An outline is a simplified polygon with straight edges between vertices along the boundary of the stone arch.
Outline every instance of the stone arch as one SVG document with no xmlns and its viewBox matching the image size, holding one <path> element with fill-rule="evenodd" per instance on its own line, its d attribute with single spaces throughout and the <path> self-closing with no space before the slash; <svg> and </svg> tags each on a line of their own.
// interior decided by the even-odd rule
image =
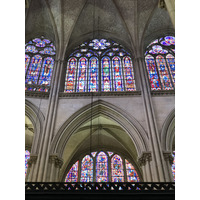
<svg viewBox="0 0 200 200">
<path fill-rule="evenodd" d="M 138 156 L 140 156 L 144 151 L 148 151 L 149 149 L 148 137 L 147 134 L 143 128 L 136 119 L 130 116 L 124 111 L 118 108 L 111 104 L 101 100 L 99 100 L 94 102 L 92 106 L 89 104 L 82 108 L 70 117 L 61 127 L 57 133 L 51 145 L 51 154 L 56 154 L 60 156 L 61 157 L 67 142 L 72 135 L 82 124 L 90 120 L 91 118 L 91 112 L 93 117 L 100 115 L 103 115 L 118 123 L 122 128 L 129 136 L 135 145 Z"/>
<path fill-rule="evenodd" d="M 168 151 L 172 152 L 173 149 L 172 148 L 173 140 L 175 136 L 175 109 L 173 109 L 169 114 L 166 119 L 164 123 L 163 124 L 162 130 L 161 133 L 161 139 L 160 137 L 161 142 L 161 146 L 163 151 Z"/>
<path fill-rule="evenodd" d="M 41 134 L 43 129 L 44 119 L 45 119 L 43 114 L 39 109 L 39 108 L 29 101 L 27 100 L 25 100 L 25 115 L 29 118 L 32 123 L 34 127 L 34 137 L 32 146 L 31 151 L 32 154 L 37 154 L 38 152 L 39 147 L 41 139 Z"/>
</svg>

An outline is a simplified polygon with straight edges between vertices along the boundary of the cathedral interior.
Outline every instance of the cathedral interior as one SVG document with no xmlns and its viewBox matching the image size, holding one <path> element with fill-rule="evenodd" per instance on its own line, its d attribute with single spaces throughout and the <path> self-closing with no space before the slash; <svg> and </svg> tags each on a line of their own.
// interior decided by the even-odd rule
<svg viewBox="0 0 200 200">
<path fill-rule="evenodd" d="M 105 197 L 92 196 L 93 199 L 103 198 L 107 199 L 132 199 L 136 193 L 135 199 L 174 199 L 175 175 L 175 0 L 169 0 L 25 0 L 25 167 L 26 199 L 39 199 L 32 190 L 40 190 L 42 182 L 47 184 L 47 190 L 58 190 L 56 183 L 62 183 L 65 193 L 56 197 L 50 191 L 45 199 L 64 199 L 64 195 L 72 194 L 71 199 L 90 199 L 89 195 L 99 194 L 100 190 L 105 193 Z M 150 188 L 145 183 L 151 185 L 151 190 L 146 197 L 143 187 Z M 114 196 L 126 190 L 127 196 Z M 81 192 L 83 187 L 88 193 L 86 198 Z M 156 187 L 160 187 L 159 194 L 154 191 Z M 114 194 L 108 198 L 107 190 Z M 167 190 L 167 192 L 162 194 L 161 190 Z M 82 195 L 75 198 L 76 194 Z M 157 186 L 152 185 L 157 182 Z M 45 191 L 44 187 L 41 193 Z"/>
</svg>

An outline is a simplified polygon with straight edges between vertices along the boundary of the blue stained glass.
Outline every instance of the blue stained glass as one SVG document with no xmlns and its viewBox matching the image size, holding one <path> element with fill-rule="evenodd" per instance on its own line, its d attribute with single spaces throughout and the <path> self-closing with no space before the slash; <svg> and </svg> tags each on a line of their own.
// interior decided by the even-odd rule
<svg viewBox="0 0 200 200">
<path fill-rule="evenodd" d="M 154 54 L 164 54 L 168 53 L 168 51 L 163 49 L 162 47 L 158 45 L 154 45 L 153 47 L 152 45 L 152 50 L 149 51 L 149 53 Z"/>
<path fill-rule="evenodd" d="M 126 91 L 132 91 L 136 90 L 135 82 L 134 77 L 132 62 L 130 57 L 127 56 L 123 58 L 124 74 L 125 81 L 125 85 Z"/>
<path fill-rule="evenodd" d="M 52 71 L 54 63 L 54 59 L 50 57 L 48 57 L 44 59 L 43 65 L 42 72 L 40 76 L 39 84 L 41 85 L 45 85 L 50 86 L 50 83 Z"/>
<path fill-rule="evenodd" d="M 172 155 L 174 159 L 173 160 L 172 168 L 172 172 L 174 180 L 175 182 L 175 152 L 174 150 Z"/>
<path fill-rule="evenodd" d="M 87 53 L 86 55 L 87 57 L 91 57 L 93 55 L 91 53 Z"/>
<path fill-rule="evenodd" d="M 175 83 L 175 60 L 174 56 L 173 56 L 170 54 L 169 53 L 166 57 L 168 66 L 170 70 L 169 69 L 174 85 Z"/>
<path fill-rule="evenodd" d="M 37 53 L 38 51 L 35 46 L 29 45 L 27 46 L 26 47 L 25 52 L 26 52 L 29 53 L 27 52 L 33 53 Z"/>
<path fill-rule="evenodd" d="M 65 182 L 77 182 L 78 180 L 78 167 L 79 161 L 77 161 L 70 169 L 65 179 Z"/>
<path fill-rule="evenodd" d="M 30 152 L 27 150 L 25 150 L 25 175 L 26 177 L 28 166 L 28 159 L 30 159 Z"/>
<path fill-rule="evenodd" d="M 124 176 L 123 165 L 122 160 L 120 156 L 116 154 L 116 155 L 113 156 L 111 160 L 111 168 L 112 182 L 124 182 Z"/>
<path fill-rule="evenodd" d="M 98 90 L 98 59 L 96 57 L 92 57 L 89 61 L 89 85 L 88 89 L 89 87 L 89 92 L 97 92 Z"/>
<path fill-rule="evenodd" d="M 149 55 L 148 54 L 145 58 L 147 69 L 148 73 L 151 86 L 151 89 L 154 90 L 161 90 L 161 88 L 160 81 L 158 76 L 156 67 L 155 62 L 153 57 Z"/>
<path fill-rule="evenodd" d="M 110 69 L 111 69 L 110 62 L 110 58 L 108 57 L 104 57 L 101 62 L 102 78 L 102 91 L 106 92 L 111 91 L 111 79 L 110 74 L 111 76 Z"/>
<path fill-rule="evenodd" d="M 53 49 L 48 47 L 49 48 L 46 48 L 42 51 L 40 51 L 41 54 L 54 55 L 55 55 L 55 52 L 53 52 Z"/>
<path fill-rule="evenodd" d="M 82 159 L 81 170 L 81 180 L 79 181 L 84 182 L 92 182 L 93 180 L 93 159 L 88 155 L 87 155 Z"/>
<path fill-rule="evenodd" d="M 73 56 L 79 57 L 83 55 L 81 53 L 77 53 Z"/>
<path fill-rule="evenodd" d="M 42 57 L 38 55 L 34 55 L 36 56 L 32 57 L 31 63 L 29 68 L 25 83 L 30 84 L 37 84 L 38 80 L 38 76 L 39 76 L 40 69 L 42 62 Z"/>
<path fill-rule="evenodd" d="M 77 84 L 77 92 L 86 92 L 87 90 L 87 68 L 88 64 L 87 63 L 87 59 L 83 57 L 81 57 L 79 61 L 78 75 Z"/>
<path fill-rule="evenodd" d="M 25 73 L 27 69 L 30 61 L 30 57 L 27 55 L 25 55 Z"/>
<path fill-rule="evenodd" d="M 106 49 L 109 45 L 110 47 L 110 43 L 108 42 L 106 42 L 108 41 L 104 39 L 98 40 L 99 39 L 94 39 L 94 41 L 93 39 L 91 43 L 89 43 L 89 46 L 94 47 L 92 48 L 96 50 L 101 49 Z"/>
<path fill-rule="evenodd" d="M 112 68 L 113 70 L 113 85 L 114 91 L 122 91 L 124 90 L 123 87 L 122 72 L 121 61 L 119 57 L 114 57 L 112 62 L 113 62 Z"/>
</svg>

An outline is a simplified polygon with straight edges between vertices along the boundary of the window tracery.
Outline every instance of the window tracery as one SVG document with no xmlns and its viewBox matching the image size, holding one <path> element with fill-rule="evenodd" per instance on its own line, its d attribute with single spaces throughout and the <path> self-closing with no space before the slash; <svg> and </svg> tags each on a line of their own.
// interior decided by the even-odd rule
<svg viewBox="0 0 200 200">
<path fill-rule="evenodd" d="M 46 39 L 43 37 L 39 38 L 36 38 L 26 43 L 25 48 L 25 90 L 32 91 L 38 91 L 47 92 L 49 91 L 52 73 L 53 68 L 54 64 L 54 55 L 56 54 L 55 50 L 56 50 L 54 45 L 50 40 Z"/>
<path fill-rule="evenodd" d="M 175 87 L 175 37 L 171 36 L 167 36 L 155 40 L 151 43 L 148 46 L 145 55 L 145 60 L 149 78 L 151 89 L 152 90 L 173 90 Z"/>
<path fill-rule="evenodd" d="M 73 92 L 97 92 L 104 91 L 102 92 L 119 91 L 134 91 L 136 90 L 132 60 L 129 53 L 119 44 L 113 41 L 109 41 L 105 39 L 94 39 L 91 41 L 83 43 L 76 48 L 75 48 L 73 53 L 69 56 L 66 69 L 65 85 L 64 92 L 68 93 Z M 73 67 L 74 72 L 70 71 Z M 77 70 L 78 74 L 75 74 Z"/>
<path fill-rule="evenodd" d="M 85 155 L 84 157 L 80 157 L 80 159 L 74 164 L 72 166 L 68 172 L 65 178 L 65 182 L 79 182 L 77 181 L 84 182 L 127 182 L 139 182 L 140 180 L 137 172 L 132 164 L 128 160 L 113 152 L 109 151 L 105 152 L 104 151 L 96 152 L 98 151 L 94 152 L 91 152 L 91 156 L 90 154 Z M 80 167 L 80 172 L 78 174 L 78 168 Z M 79 160 L 80 162 L 80 166 L 79 165 Z"/>
</svg>

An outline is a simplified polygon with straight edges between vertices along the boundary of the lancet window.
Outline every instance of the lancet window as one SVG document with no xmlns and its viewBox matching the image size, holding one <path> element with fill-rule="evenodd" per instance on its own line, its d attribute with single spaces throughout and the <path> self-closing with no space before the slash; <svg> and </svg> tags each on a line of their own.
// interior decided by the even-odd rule
<svg viewBox="0 0 200 200">
<path fill-rule="evenodd" d="M 174 90 L 175 88 L 175 37 L 171 36 L 167 36 L 155 40 L 149 45 L 148 46 L 145 55 L 146 69 L 147 67 L 148 74 L 151 90 Z"/>
<path fill-rule="evenodd" d="M 26 42 L 25 49 L 25 90 L 30 91 L 49 92 L 50 85 L 51 81 L 51 79 L 54 63 L 54 59 L 56 52 L 55 46 L 54 45 L 50 40 L 46 39 L 43 37 L 39 38 L 35 38 L 27 43 Z"/>
</svg>

